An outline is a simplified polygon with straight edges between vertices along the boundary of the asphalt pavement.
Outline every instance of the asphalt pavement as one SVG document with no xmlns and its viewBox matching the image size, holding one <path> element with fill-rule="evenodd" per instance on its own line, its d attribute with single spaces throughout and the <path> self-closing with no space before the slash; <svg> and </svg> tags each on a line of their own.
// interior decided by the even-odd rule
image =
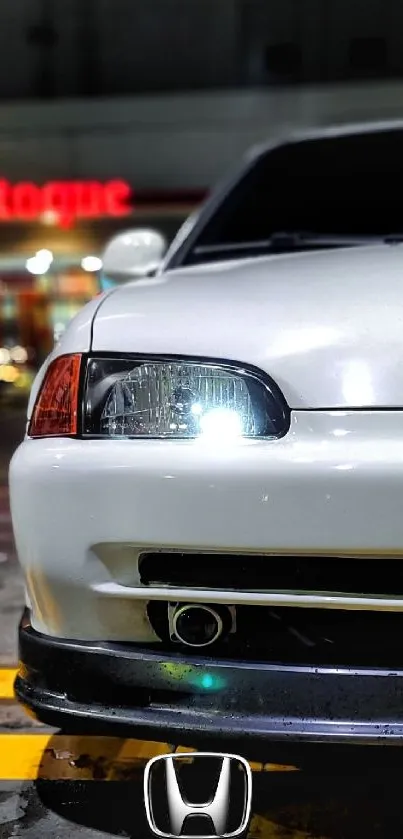
<svg viewBox="0 0 403 839">
<path fill-rule="evenodd" d="M 24 418 L 21 412 L 2 412 L 0 406 L 0 838 L 21 837 L 28 839 L 62 839 L 73 836 L 82 839 L 117 836 L 149 837 L 142 794 L 143 773 L 146 759 L 170 751 L 169 745 L 114 738 L 80 737 L 68 736 L 35 723 L 15 703 L 12 689 L 17 659 L 16 630 L 23 603 L 23 585 L 16 558 L 12 535 L 7 488 L 8 461 L 24 430 Z M 363 754 L 347 754 L 336 761 L 323 753 L 309 769 L 271 763 L 269 752 L 264 763 L 252 765 L 254 782 L 253 817 L 249 833 L 250 839 L 360 839 L 379 839 L 400 834 L 403 827 L 403 808 L 401 792 L 403 761 L 399 750 L 371 749 Z"/>
</svg>

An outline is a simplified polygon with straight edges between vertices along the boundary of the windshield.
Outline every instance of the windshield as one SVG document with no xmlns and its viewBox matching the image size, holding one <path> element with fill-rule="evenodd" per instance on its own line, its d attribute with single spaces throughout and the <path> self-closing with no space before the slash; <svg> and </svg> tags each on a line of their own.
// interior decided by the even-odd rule
<svg viewBox="0 0 403 839">
<path fill-rule="evenodd" d="M 283 146 L 262 154 L 238 181 L 200 232 L 184 260 L 187 264 L 272 252 L 335 247 L 365 243 L 368 239 L 399 235 L 403 230 L 403 132 L 394 130 L 357 135 L 308 140 Z"/>
</svg>

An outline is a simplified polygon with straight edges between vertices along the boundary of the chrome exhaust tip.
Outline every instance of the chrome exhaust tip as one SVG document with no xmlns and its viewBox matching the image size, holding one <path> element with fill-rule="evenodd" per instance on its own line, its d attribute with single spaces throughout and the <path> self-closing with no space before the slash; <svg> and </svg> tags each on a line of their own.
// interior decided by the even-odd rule
<svg viewBox="0 0 403 839">
<path fill-rule="evenodd" d="M 201 603 L 177 604 L 172 610 L 170 616 L 170 632 L 171 640 L 193 648 L 203 648 L 211 645 L 231 632 L 233 625 L 233 616 L 231 610 L 225 606 L 212 606 Z"/>
</svg>

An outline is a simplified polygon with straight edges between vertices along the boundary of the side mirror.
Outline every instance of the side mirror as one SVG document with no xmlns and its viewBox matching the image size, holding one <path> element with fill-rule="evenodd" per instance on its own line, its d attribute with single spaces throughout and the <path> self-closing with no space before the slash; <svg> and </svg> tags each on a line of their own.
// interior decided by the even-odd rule
<svg viewBox="0 0 403 839">
<path fill-rule="evenodd" d="M 153 273 L 158 269 L 167 250 L 167 243 L 164 236 L 156 230 L 144 228 L 138 228 L 118 234 L 109 241 L 102 256 L 101 286 L 104 289 L 111 285 L 124 283 L 134 279 L 144 277 Z"/>
</svg>

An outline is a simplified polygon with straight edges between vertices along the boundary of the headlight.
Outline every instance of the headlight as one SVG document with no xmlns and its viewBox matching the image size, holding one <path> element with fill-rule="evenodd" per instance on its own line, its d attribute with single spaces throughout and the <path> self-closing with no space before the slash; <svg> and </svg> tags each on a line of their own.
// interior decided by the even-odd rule
<svg viewBox="0 0 403 839">
<path fill-rule="evenodd" d="M 91 436 L 149 438 L 193 438 L 209 435 L 219 436 L 276 437 L 285 433 L 289 424 L 289 411 L 277 389 L 258 377 L 255 373 L 219 364 L 178 360 L 90 359 L 87 366 L 84 406 L 84 433 Z"/>
</svg>

